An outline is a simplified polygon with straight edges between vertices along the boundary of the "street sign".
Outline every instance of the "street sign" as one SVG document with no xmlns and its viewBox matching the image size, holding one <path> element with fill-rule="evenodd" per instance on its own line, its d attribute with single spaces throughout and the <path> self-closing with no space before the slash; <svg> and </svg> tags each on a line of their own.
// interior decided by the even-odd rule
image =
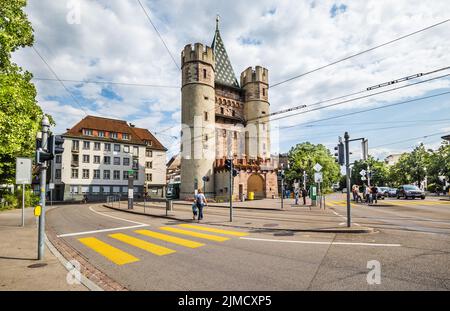
<svg viewBox="0 0 450 311">
<path fill-rule="evenodd" d="M 315 168 L 313 169 L 317 172 L 320 172 L 322 168 L 322 166 L 318 163 L 316 163 L 313 168 Z"/>
<path fill-rule="evenodd" d="M 55 184 L 53 183 L 49 183 L 49 189 L 52 190 L 55 188 Z"/>
<path fill-rule="evenodd" d="M 361 180 L 364 181 L 366 180 L 366 177 L 363 176 L 362 178 L 361 176 Z"/>
<path fill-rule="evenodd" d="M 322 172 L 318 172 L 314 173 L 314 179 L 316 183 L 321 182 L 323 182 L 323 177 Z"/>
<path fill-rule="evenodd" d="M 203 176 L 202 179 L 204 182 L 208 182 L 209 180 L 209 176 Z"/>
<path fill-rule="evenodd" d="M 16 158 L 16 184 L 31 184 L 32 182 L 32 159 L 30 158 L 23 158 L 20 157 Z"/>
<path fill-rule="evenodd" d="M 366 172 L 363 168 L 360 172 L 361 177 L 362 176 L 365 176 L 366 174 Z"/>
</svg>

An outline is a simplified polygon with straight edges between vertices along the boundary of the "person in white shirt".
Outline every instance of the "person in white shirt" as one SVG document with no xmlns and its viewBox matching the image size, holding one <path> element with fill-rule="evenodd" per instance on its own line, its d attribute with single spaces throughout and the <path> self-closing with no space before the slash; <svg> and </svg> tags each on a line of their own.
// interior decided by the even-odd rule
<svg viewBox="0 0 450 311">
<path fill-rule="evenodd" d="M 207 201 L 201 189 L 198 189 L 198 192 L 196 196 L 195 197 L 196 203 L 198 210 L 198 222 L 203 219 L 203 208 L 206 204 L 207 206 Z"/>
</svg>

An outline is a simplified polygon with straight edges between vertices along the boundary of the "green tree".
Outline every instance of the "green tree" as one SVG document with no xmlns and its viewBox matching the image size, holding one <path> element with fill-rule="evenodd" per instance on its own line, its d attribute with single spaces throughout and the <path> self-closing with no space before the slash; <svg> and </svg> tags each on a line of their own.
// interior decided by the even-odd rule
<svg viewBox="0 0 450 311">
<path fill-rule="evenodd" d="M 31 80 L 32 74 L 11 61 L 11 54 L 21 47 L 32 46 L 34 38 L 32 26 L 23 10 L 26 4 L 26 0 L 0 0 L 0 133 L 0 183 L 13 183 L 15 172 L 15 157 L 20 156 L 31 157 L 33 154 L 36 134 L 42 117 L 42 111 L 36 100 L 36 90 Z"/>
<path fill-rule="evenodd" d="M 325 146 L 321 144 L 315 145 L 308 142 L 298 144 L 290 150 L 288 155 L 290 167 L 286 172 L 286 180 L 291 183 L 295 180 L 301 180 L 303 175 L 303 171 L 306 171 L 307 177 L 307 186 L 308 186 L 314 183 L 314 171 L 313 167 L 317 162 L 322 166 L 323 180 L 322 186 L 324 191 L 330 191 L 333 183 L 339 182 L 340 174 L 340 168 L 339 166 L 330 152 Z"/>
<path fill-rule="evenodd" d="M 397 163 L 391 167 L 390 174 L 392 181 L 397 185 L 413 183 L 421 184 L 427 174 L 427 168 L 429 164 L 430 156 L 430 152 L 426 150 L 423 144 L 419 144 L 411 153 L 406 153 L 402 154 Z"/>
<path fill-rule="evenodd" d="M 361 180 L 362 175 L 360 174 L 361 170 L 368 171 L 368 167 L 370 168 L 371 174 L 370 180 L 372 185 L 383 186 L 390 184 L 390 178 L 389 169 L 385 162 L 374 158 L 370 155 L 366 161 L 360 160 L 355 161 L 352 167 L 351 176 L 351 185 L 357 184 L 358 185 L 367 184 L 368 180 Z"/>
<path fill-rule="evenodd" d="M 430 152 L 427 170 L 427 178 L 429 190 L 434 191 L 443 191 L 444 181 L 440 180 L 439 176 L 445 176 L 446 180 L 450 180 L 450 145 L 448 142 L 444 141 L 441 145 L 436 151 Z"/>
</svg>

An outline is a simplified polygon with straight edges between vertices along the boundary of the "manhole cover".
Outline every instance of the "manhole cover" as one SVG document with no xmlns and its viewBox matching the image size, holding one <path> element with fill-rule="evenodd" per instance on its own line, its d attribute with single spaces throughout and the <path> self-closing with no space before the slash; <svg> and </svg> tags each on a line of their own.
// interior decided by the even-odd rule
<svg viewBox="0 0 450 311">
<path fill-rule="evenodd" d="M 270 224 L 265 224 L 262 226 L 267 227 L 275 227 L 279 225 L 276 223 L 268 223 Z"/>
<path fill-rule="evenodd" d="M 38 268 L 43 267 L 48 265 L 45 263 L 36 263 L 38 264 L 33 264 L 28 266 L 28 268 Z"/>
</svg>

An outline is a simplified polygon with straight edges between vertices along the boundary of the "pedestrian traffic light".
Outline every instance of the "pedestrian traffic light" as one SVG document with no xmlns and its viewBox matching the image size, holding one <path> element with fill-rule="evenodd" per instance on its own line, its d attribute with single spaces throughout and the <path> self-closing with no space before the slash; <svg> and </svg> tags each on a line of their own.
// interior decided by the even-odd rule
<svg viewBox="0 0 450 311">
<path fill-rule="evenodd" d="M 64 150 L 63 143 L 64 143 L 64 139 L 62 136 L 58 135 L 52 135 L 48 138 L 47 145 L 47 149 L 52 156 L 53 159 L 57 154 L 62 154 Z"/>
<path fill-rule="evenodd" d="M 225 167 L 227 170 L 231 170 L 232 166 L 232 160 L 230 159 L 226 159 L 225 162 Z"/>
<path fill-rule="evenodd" d="M 344 148 L 344 144 L 341 142 L 333 149 L 337 151 L 335 154 L 336 158 L 336 162 L 340 164 L 340 165 L 344 165 L 345 163 Z"/>
<path fill-rule="evenodd" d="M 53 159 L 53 155 L 45 150 L 40 149 L 36 151 L 36 163 L 38 164 L 42 164 L 47 161 L 49 161 Z"/>
</svg>

